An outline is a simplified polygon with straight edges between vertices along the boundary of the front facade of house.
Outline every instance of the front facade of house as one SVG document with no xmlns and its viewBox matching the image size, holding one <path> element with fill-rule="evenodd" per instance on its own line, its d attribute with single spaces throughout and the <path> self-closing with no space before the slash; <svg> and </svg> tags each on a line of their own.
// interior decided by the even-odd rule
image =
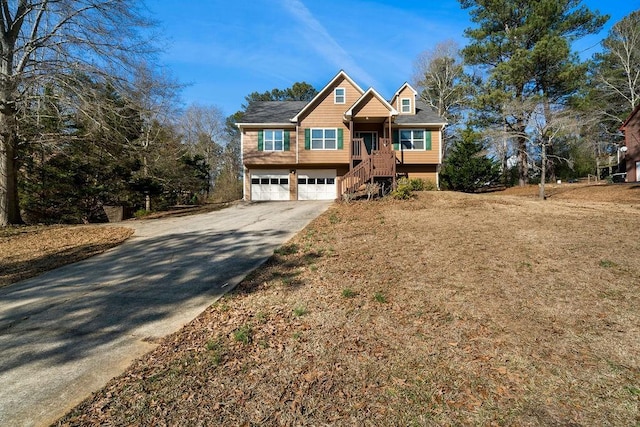
<svg viewBox="0 0 640 427">
<path fill-rule="evenodd" d="M 619 129 L 624 132 L 626 150 L 625 154 L 626 170 L 626 182 L 640 182 L 640 105 L 638 105 Z"/>
<path fill-rule="evenodd" d="M 420 178 L 438 183 L 438 172 L 442 159 L 442 132 L 446 123 L 418 99 L 416 91 L 406 82 L 388 102 L 372 88 L 363 91 L 344 71 L 340 71 L 310 102 L 284 101 L 253 102 L 248 108 L 239 127 L 241 135 L 244 176 L 244 200 L 303 200 L 336 199 L 346 193 L 353 192 L 367 183 L 382 179 L 395 183 L 396 176 Z"/>
</svg>

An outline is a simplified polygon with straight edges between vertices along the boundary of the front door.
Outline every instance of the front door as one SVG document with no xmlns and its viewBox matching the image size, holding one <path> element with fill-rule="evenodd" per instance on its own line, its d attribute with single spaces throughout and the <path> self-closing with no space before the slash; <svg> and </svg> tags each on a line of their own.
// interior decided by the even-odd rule
<svg viewBox="0 0 640 427">
<path fill-rule="evenodd" d="M 372 150 L 378 150 L 378 145 L 377 132 L 356 132 L 356 138 L 363 138 L 368 154 L 371 154 Z"/>
</svg>

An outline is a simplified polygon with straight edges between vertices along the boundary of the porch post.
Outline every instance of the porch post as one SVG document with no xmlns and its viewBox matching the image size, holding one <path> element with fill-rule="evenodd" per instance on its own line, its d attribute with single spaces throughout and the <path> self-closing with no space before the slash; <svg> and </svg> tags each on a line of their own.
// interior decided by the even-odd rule
<svg viewBox="0 0 640 427">
<path fill-rule="evenodd" d="M 349 141 L 350 158 L 349 163 L 349 169 L 352 170 L 354 161 L 353 159 L 354 151 L 354 145 L 353 140 L 354 136 L 353 129 L 353 118 L 351 118 L 349 124 L 349 132 L 350 134 Z"/>
<path fill-rule="evenodd" d="M 393 170 L 392 183 L 392 187 L 394 190 L 397 188 L 397 184 L 396 180 L 397 176 L 396 169 L 396 157 L 395 159 L 396 154 L 394 149 L 393 148 L 393 144 L 392 121 L 392 115 L 390 114 L 388 119 L 389 123 L 388 128 L 388 132 L 389 144 L 391 153 L 393 153 Z"/>
</svg>

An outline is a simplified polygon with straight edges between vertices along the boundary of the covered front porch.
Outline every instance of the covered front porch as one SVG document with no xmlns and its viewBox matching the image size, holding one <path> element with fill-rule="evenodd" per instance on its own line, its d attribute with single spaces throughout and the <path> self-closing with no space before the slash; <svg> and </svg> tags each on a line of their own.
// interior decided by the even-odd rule
<svg viewBox="0 0 640 427">
<path fill-rule="evenodd" d="M 394 188 L 396 177 L 396 155 L 393 148 L 392 133 L 392 124 L 398 112 L 373 89 L 369 89 L 345 114 L 344 119 L 349 131 L 351 138 L 349 146 L 350 154 L 349 172 L 342 179 L 342 193 L 354 193 L 361 187 L 378 179 L 389 178 Z"/>
</svg>

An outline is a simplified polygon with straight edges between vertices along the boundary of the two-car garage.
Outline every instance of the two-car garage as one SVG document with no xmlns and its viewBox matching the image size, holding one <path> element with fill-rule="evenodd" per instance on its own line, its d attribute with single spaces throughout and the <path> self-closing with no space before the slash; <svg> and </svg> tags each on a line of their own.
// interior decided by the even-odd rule
<svg viewBox="0 0 640 427">
<path fill-rule="evenodd" d="M 337 184 L 336 169 L 305 170 L 301 169 L 296 171 L 290 180 L 290 170 L 255 170 L 251 171 L 251 200 L 256 201 L 264 201 L 291 200 L 291 185 L 297 185 L 297 200 L 334 200 L 337 196 Z"/>
</svg>

